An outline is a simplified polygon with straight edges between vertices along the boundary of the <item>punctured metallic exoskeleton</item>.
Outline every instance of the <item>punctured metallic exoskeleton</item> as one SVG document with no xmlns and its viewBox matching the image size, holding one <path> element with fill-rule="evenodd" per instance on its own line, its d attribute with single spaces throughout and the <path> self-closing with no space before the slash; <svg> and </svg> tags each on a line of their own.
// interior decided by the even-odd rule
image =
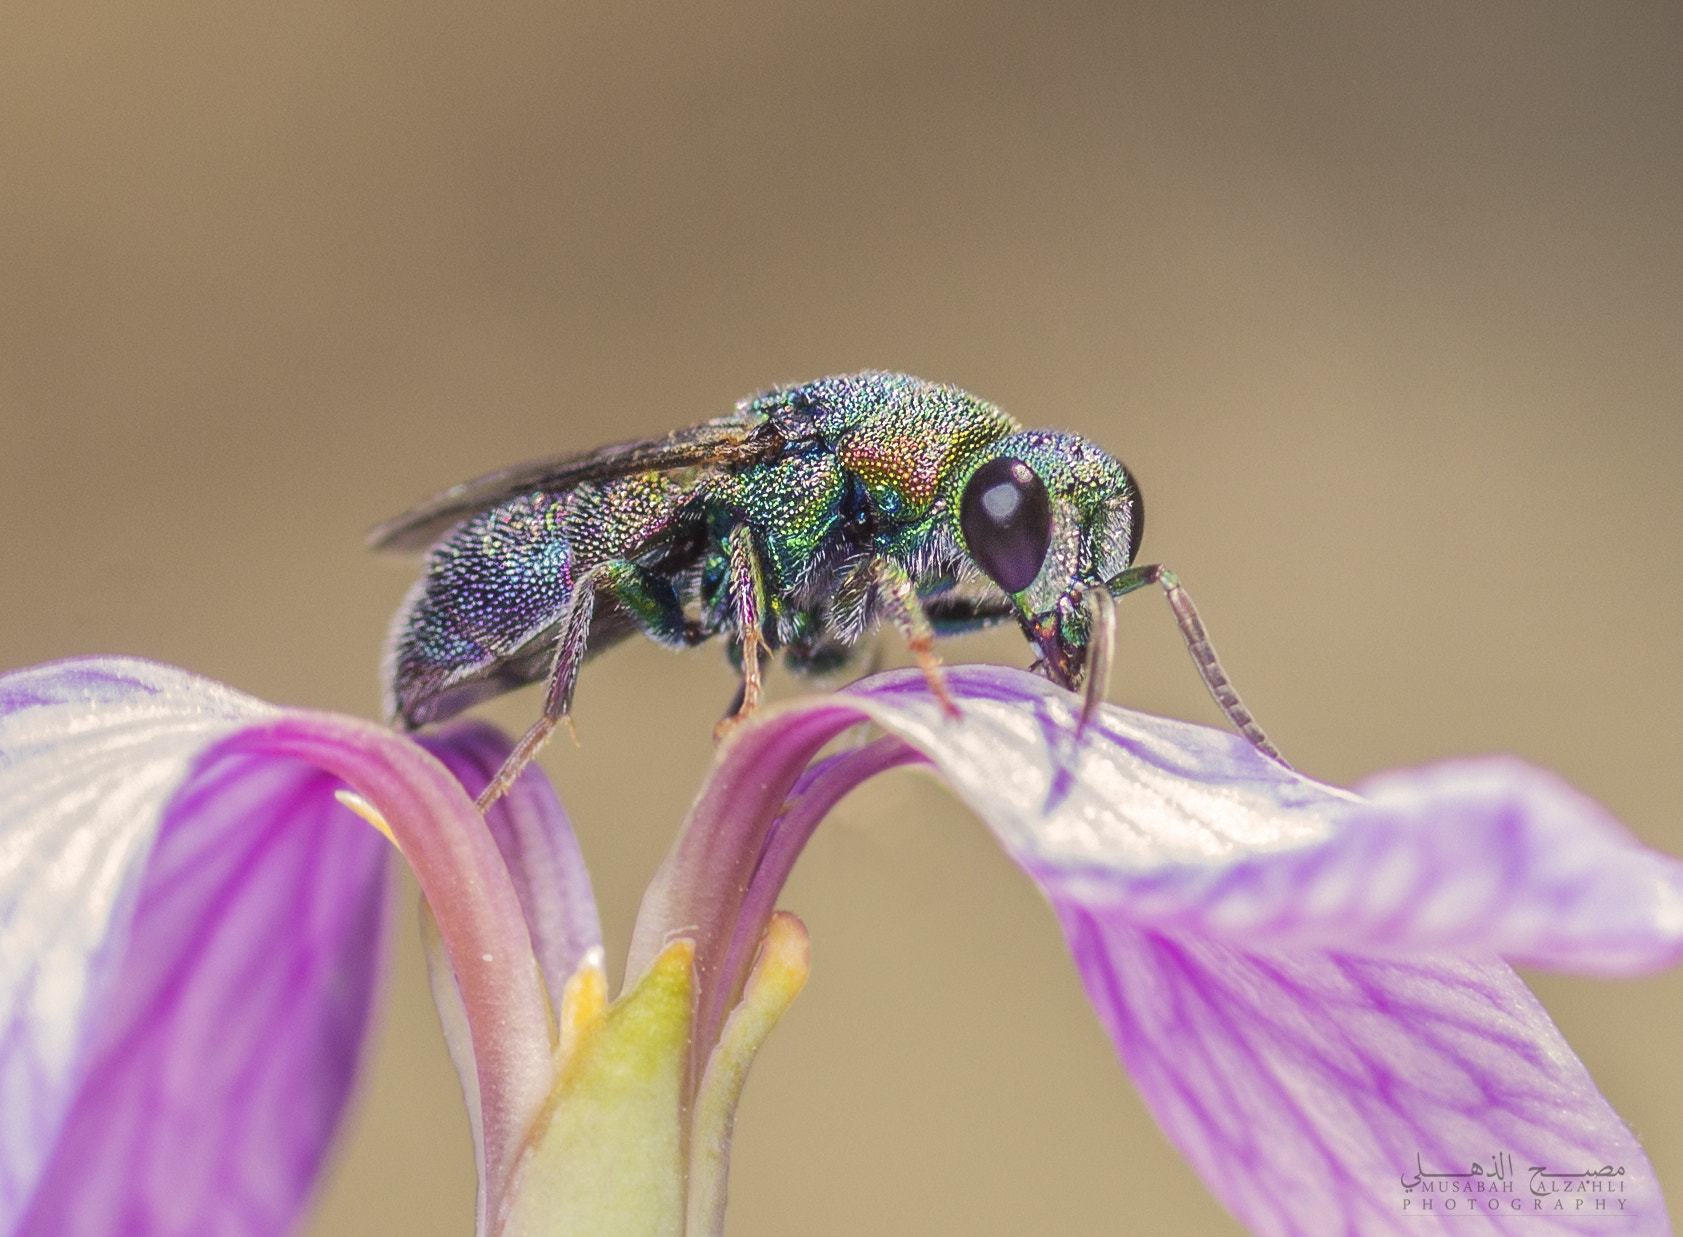
<svg viewBox="0 0 1683 1237">
<path fill-rule="evenodd" d="M 1087 683 L 1083 727 L 1103 695 L 1114 622 L 1112 598 L 1152 583 L 1162 585 L 1205 684 L 1232 723 L 1265 754 L 1281 759 L 1227 681 L 1185 590 L 1165 567 L 1133 566 L 1145 524 L 1138 485 L 1125 467 L 1096 444 L 1070 433 L 1024 429 L 1001 409 L 954 387 L 893 373 L 865 372 L 785 387 L 745 400 L 728 416 L 656 438 L 513 467 L 452 488 L 373 530 L 368 541 L 377 550 L 430 550 L 425 571 L 395 618 L 385 664 L 386 702 L 393 724 L 415 729 L 530 681 L 548 682 L 543 713 L 481 798 L 482 807 L 502 793 L 569 709 L 581 661 L 636 630 L 674 649 L 724 635 L 743 677 L 738 700 L 723 726 L 759 704 L 761 654 L 779 651 L 796 671 L 825 671 L 844 664 L 864 634 L 884 617 L 900 630 L 946 710 L 957 713 L 941 682 L 935 636 L 1015 620 L 1038 652 L 1035 668 L 1068 689 Z"/>
</svg>

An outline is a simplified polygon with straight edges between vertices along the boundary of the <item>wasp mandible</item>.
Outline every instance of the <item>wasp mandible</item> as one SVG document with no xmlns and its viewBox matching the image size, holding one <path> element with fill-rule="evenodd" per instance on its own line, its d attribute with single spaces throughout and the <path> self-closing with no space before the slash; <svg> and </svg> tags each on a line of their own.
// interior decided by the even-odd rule
<svg viewBox="0 0 1683 1237">
<path fill-rule="evenodd" d="M 761 654 L 779 651 L 795 671 L 820 672 L 844 665 L 863 635 L 884 617 L 899 629 L 944 708 L 956 716 L 933 649 L 936 636 L 1015 620 L 1039 654 L 1033 668 L 1068 689 L 1086 686 L 1082 727 L 1104 696 L 1114 628 L 1113 598 L 1154 583 L 1162 586 L 1202 678 L 1231 723 L 1262 752 L 1285 763 L 1232 689 L 1185 590 L 1163 565 L 1133 566 L 1145 524 L 1139 488 L 1124 464 L 1076 434 L 1024 429 L 1001 409 L 960 389 L 891 372 L 864 372 L 779 388 L 740 402 L 733 414 L 662 437 L 512 467 L 448 489 L 370 532 L 369 545 L 378 550 L 430 550 L 425 570 L 396 615 L 384 665 L 385 702 L 393 724 L 413 729 L 529 682 L 548 682 L 543 712 L 479 799 L 482 810 L 502 794 L 569 710 L 584 658 L 637 631 L 670 648 L 690 647 L 722 634 L 742 675 L 739 695 L 724 725 L 751 712 L 762 699 Z"/>
</svg>

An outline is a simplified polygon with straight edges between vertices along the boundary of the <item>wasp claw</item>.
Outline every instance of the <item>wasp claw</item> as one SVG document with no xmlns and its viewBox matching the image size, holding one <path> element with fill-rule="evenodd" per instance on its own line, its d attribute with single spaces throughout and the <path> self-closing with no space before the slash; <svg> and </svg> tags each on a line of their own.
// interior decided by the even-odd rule
<svg viewBox="0 0 1683 1237">
<path fill-rule="evenodd" d="M 758 703 L 739 703 L 735 709 L 721 718 L 714 728 L 713 737 L 715 744 L 722 742 L 729 734 L 750 717 L 758 707 Z"/>
<path fill-rule="evenodd" d="M 962 712 L 947 687 L 941 661 L 929 647 L 914 646 L 913 651 L 926 681 L 943 712 L 949 719 L 957 721 L 962 719 Z"/>
<path fill-rule="evenodd" d="M 545 743 L 559 721 L 565 721 L 570 731 L 573 729 L 570 717 L 564 715 L 559 719 L 545 715 L 534 724 L 516 745 L 497 772 L 476 799 L 475 806 L 482 816 L 508 791 Z"/>
</svg>

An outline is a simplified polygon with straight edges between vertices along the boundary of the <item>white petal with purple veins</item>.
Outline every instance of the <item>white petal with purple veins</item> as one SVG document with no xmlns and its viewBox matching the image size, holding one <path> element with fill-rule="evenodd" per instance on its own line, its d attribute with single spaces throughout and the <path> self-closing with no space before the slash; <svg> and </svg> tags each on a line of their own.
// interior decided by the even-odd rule
<svg viewBox="0 0 1683 1237">
<path fill-rule="evenodd" d="M 116 658 L 39 667 L 0 678 L 0 943 L 0 1188 L 0 1231 L 11 1231 L 27 1205 L 72 1101 L 90 1045 L 89 1009 L 110 992 L 144 866 L 166 805 L 202 750 L 243 723 L 272 713 L 266 705 L 170 668 Z"/>
<path fill-rule="evenodd" d="M 1581 1231 L 1583 1220 L 1616 1218 L 1620 1234 L 1669 1234 L 1664 1198 L 1641 1148 L 1518 976 L 1501 961 L 1428 954 L 1411 960 L 1310 950 L 1248 951 L 1205 938 L 1160 936 L 1066 903 L 1058 910 L 1088 994 L 1155 1118 L 1217 1196 L 1252 1229 L 1266 1237 L 1453 1231 L 1477 1210 L 1494 1230 L 1521 1233 Z M 1576 1173 L 1616 1165 L 1618 1194 L 1532 1194 L 1530 1167 Z M 1496 1181 L 1466 1175 L 1475 1161 L 1483 1169 L 1498 1151 L 1512 1157 L 1518 1176 Z M 1422 1164 L 1428 1172 L 1454 1173 L 1466 1191 L 1437 1194 L 1416 1176 Z"/>
<path fill-rule="evenodd" d="M 1320 784 L 1267 760 L 1236 735 L 1105 707 L 1079 745 L 1072 733 L 1080 701 L 1041 679 L 999 667 L 957 666 L 946 673 L 963 718 L 948 719 L 917 670 L 875 676 L 831 697 L 776 706 L 728 742 L 639 918 L 639 937 L 652 944 L 678 923 L 734 922 L 729 945 L 714 947 L 702 932 L 702 1013 L 731 999 L 798 847 L 837 797 L 866 776 L 912 759 L 926 760 L 975 811 L 1052 900 L 1093 1003 L 1165 1130 L 1234 1213 L 1260 1232 L 1274 1235 L 1433 1231 L 1467 1222 L 1470 1205 L 1500 1231 L 1543 1232 L 1597 1212 L 1594 1192 L 1567 1203 L 1560 1182 L 1601 1183 L 1601 1206 L 1627 1233 L 1668 1233 L 1664 1202 L 1647 1159 L 1543 1011 L 1500 956 L 1586 973 L 1632 973 L 1672 965 L 1683 952 L 1683 864 L 1645 849 L 1595 805 L 1553 777 L 1510 759 L 1467 762 L 1375 778 L 1364 796 Z M 824 742 L 865 719 L 893 737 L 828 758 L 820 771 L 797 776 Z M 1433 1173 L 1479 1186 L 1496 1151 L 1513 1161 L 1500 1192 L 1433 1194 Z M 747 897 L 723 901 L 685 874 L 706 864 L 744 876 Z"/>
<path fill-rule="evenodd" d="M 0 1086 L 0 1232 L 24 1236 L 209 1231 L 271 1237 L 293 1230 L 309 1197 L 352 1083 L 377 991 L 388 885 L 385 841 L 335 799 L 341 780 L 304 761 L 230 746 L 286 716 L 276 709 L 172 668 L 120 659 L 61 663 L 0 677 Z"/>
</svg>

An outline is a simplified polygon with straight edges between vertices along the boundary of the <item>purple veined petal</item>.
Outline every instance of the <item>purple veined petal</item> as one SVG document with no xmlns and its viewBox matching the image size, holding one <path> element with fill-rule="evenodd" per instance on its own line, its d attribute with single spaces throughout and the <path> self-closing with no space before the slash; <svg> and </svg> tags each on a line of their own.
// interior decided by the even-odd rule
<svg viewBox="0 0 1683 1237">
<path fill-rule="evenodd" d="M 531 934 L 533 948 L 553 1002 L 558 1002 L 567 982 L 589 951 L 601 946 L 601 931 L 588 871 L 567 814 L 553 788 L 537 766 L 531 765 L 488 813 L 486 823 L 506 865 Z M 463 722 L 416 739 L 454 774 L 468 795 L 477 795 L 501 766 L 512 745 L 500 731 L 482 722 Z"/>
<path fill-rule="evenodd" d="M 1038 676 L 1002 667 L 972 665 L 947 670 L 965 716 L 956 724 L 944 716 L 918 672 L 895 671 L 856 683 L 840 696 L 857 700 L 873 721 L 918 748 L 1020 863 L 1042 865 L 1050 871 L 1144 872 L 1182 864 L 1205 867 L 1252 855 L 1300 849 L 1324 841 L 1361 802 L 1353 794 L 1314 782 L 1267 759 L 1236 734 L 1113 707 L 1101 707 L 1079 748 L 1072 742 L 1078 698 Z"/>
<path fill-rule="evenodd" d="M 457 974 L 478 1065 L 486 1164 L 481 1186 L 496 1197 L 552 1080 L 548 1003 L 517 894 L 491 835 L 453 774 L 418 745 L 374 724 L 336 715 L 279 711 L 173 669 L 115 659 L 45 667 L 0 679 L 0 1075 L 0 1232 L 216 1231 L 264 1236 L 292 1228 L 348 1089 L 373 994 L 386 888 L 386 842 L 332 797 L 346 783 L 385 816 L 439 917 L 440 935 Z"/>
<path fill-rule="evenodd" d="M 350 1090 L 378 991 L 386 923 L 387 842 L 333 798 L 340 780 L 299 761 L 252 755 L 213 756 L 193 773 L 171 801 L 146 864 L 115 983 L 93 1020 L 91 1048 L 79 1092 L 18 1234 L 23 1237 L 151 1233 L 285 1234 L 294 1228 L 310 1195 Z"/>
<path fill-rule="evenodd" d="M 490 830 L 454 775 L 420 745 L 377 724 L 336 714 L 291 712 L 241 729 L 220 744 L 217 752 L 296 758 L 339 777 L 381 813 L 434 913 L 440 942 L 452 968 L 470 1032 L 478 1082 L 482 1204 L 504 1197 L 528 1133 L 553 1086 L 550 1004 L 519 898 Z"/>
<path fill-rule="evenodd" d="M 1615 1165 L 1622 1194 L 1601 1196 L 1631 1232 L 1669 1233 L 1664 1203 L 1648 1161 L 1537 1002 L 1497 954 L 1599 974 L 1651 969 L 1675 962 L 1683 930 L 1683 865 L 1642 848 L 1598 807 L 1551 776 L 1509 759 L 1464 762 L 1374 779 L 1361 799 L 1263 762 L 1241 738 L 1107 708 L 1078 758 L 1055 737 L 1026 745 L 1008 778 L 1013 742 L 1061 730 L 1078 702 L 1010 671 L 955 672 L 966 722 L 946 728 L 918 677 L 901 675 L 878 688 L 873 719 L 919 747 L 1052 898 L 1091 998 L 1159 1121 L 1216 1193 L 1255 1230 L 1269 1234 L 1404 1232 L 1464 1219 L 1470 1197 L 1501 1228 L 1527 1232 L 1582 1220 L 1577 1201 L 1531 1194 L 1529 1177 L 1510 1194 L 1437 1197 L 1400 1187 L 1404 1171 L 1464 1172 L 1499 1149 L 1526 1175 L 1534 1165 L 1569 1174 Z M 1016 718 L 974 699 L 978 686 L 1002 704 L 1027 697 Z M 1059 764 L 1079 761 L 1077 785 L 1059 786 Z"/>
<path fill-rule="evenodd" d="M 1683 864 L 1645 848 L 1597 805 L 1552 775 L 1508 757 L 1494 757 L 1389 773 L 1363 784 L 1371 796 L 1331 838 L 1315 846 L 1207 867 L 1176 865 L 1128 877 L 1099 868 L 1061 867 L 1032 856 L 1022 861 L 1054 898 L 1117 911 L 1135 924 L 1251 945 L 1414 953 L 1429 949 L 1494 954 L 1543 968 L 1614 977 L 1646 973 L 1675 964 L 1683 954 Z"/>
<path fill-rule="evenodd" d="M 0 1232 L 13 1232 L 28 1207 L 79 1087 L 90 1050 L 94 1016 L 113 988 L 146 864 L 165 806 L 204 748 L 240 726 L 273 715 L 269 706 L 171 668 L 123 659 L 90 659 L 33 668 L 0 677 L 0 1046 Z"/>
<path fill-rule="evenodd" d="M 567 982 L 591 950 L 601 947 L 600 928 L 588 872 L 563 805 L 539 766 L 531 764 L 488 812 L 485 822 L 501 856 L 523 912 L 532 947 L 552 1004 L 558 1006 Z M 429 964 L 429 978 L 448 1049 L 464 1090 L 481 1184 L 477 1202 L 476 1232 L 486 1232 L 492 1201 L 483 1187 L 487 1174 L 482 1098 L 469 1019 L 457 978 L 442 948 L 437 921 L 429 906 L 422 902 L 422 933 Z M 466 720 L 417 738 L 419 743 L 440 760 L 469 795 L 477 795 L 501 766 L 512 746 L 507 737 L 488 724 Z"/>
<path fill-rule="evenodd" d="M 1252 1230 L 1267 1237 L 1464 1231 L 1583 1233 L 1586 1221 L 1610 1221 L 1620 1233 L 1659 1237 L 1671 1232 L 1662 1193 L 1645 1154 L 1519 977 L 1501 961 L 1428 954 L 1411 960 L 1317 950 L 1246 952 L 1224 942 L 1151 933 L 1069 902 L 1057 909 L 1089 995 L 1154 1117 L 1219 1199 Z"/>
<path fill-rule="evenodd" d="M 870 696 L 871 718 L 919 749 L 1054 901 L 1110 909 L 1140 927 L 1228 940 L 1246 947 L 1334 948 L 1342 951 L 1502 955 L 1530 965 L 1592 974 L 1627 975 L 1668 967 L 1683 957 L 1683 863 L 1645 848 L 1599 806 L 1552 775 L 1506 757 L 1459 761 L 1371 778 L 1360 796 L 1316 782 L 1264 759 L 1238 735 L 1106 707 L 1074 757 L 1066 744 L 1074 698 L 1044 680 L 996 667 L 957 667 L 951 673 L 967 714 L 960 725 L 947 724 L 916 673 L 881 676 L 849 691 Z"/>
<path fill-rule="evenodd" d="M 746 963 L 730 974 L 722 971 L 734 937 L 748 931 L 756 942 L 766 922 L 751 922 L 740 913 L 769 835 L 788 795 L 812 758 L 834 737 L 865 718 L 862 711 L 836 697 L 818 697 L 796 704 L 767 709 L 756 722 L 737 727 L 726 739 L 666 859 L 643 894 L 626 967 L 628 985 L 645 972 L 669 941 L 681 936 L 694 940 L 697 988 L 689 1085 L 697 1085 L 705 1060 L 747 976 Z"/>
<path fill-rule="evenodd" d="M 1599 805 L 1554 775 L 1505 757 L 1457 761 L 1378 775 L 1356 787 L 1372 806 L 1349 831 L 1349 842 L 1326 862 L 1346 865 L 1330 884 L 1345 896 L 1340 909 L 1347 915 L 1361 905 L 1379 933 L 1386 928 L 1378 908 L 1380 890 L 1408 901 L 1412 939 L 1476 940 L 1521 965 L 1595 975 L 1628 977 L 1675 965 L 1683 955 L 1683 864 L 1646 848 Z M 1370 875 L 1365 881 L 1351 878 L 1381 871 L 1392 877 L 1388 887 Z M 1405 866 L 1415 881 L 1411 890 L 1400 876 Z"/>
<path fill-rule="evenodd" d="M 1079 700 L 1042 680 L 1000 667 L 962 666 L 946 672 L 964 719 L 948 721 L 915 670 L 872 677 L 833 697 L 774 706 L 727 743 L 638 921 L 640 940 L 699 927 L 698 956 L 713 950 L 700 1008 L 727 1007 L 792 861 L 790 854 L 836 797 L 879 769 L 919 757 L 931 763 L 1052 898 L 1098 1010 L 1166 1128 L 1221 1198 L 1264 1233 L 1403 1231 L 1402 1154 L 1468 1160 L 1500 1151 L 1529 1173 L 1535 1163 L 1566 1173 L 1623 1166 L 1639 1233 L 1668 1231 L 1664 1207 L 1647 1162 L 1536 1002 L 1496 953 L 1594 973 L 1653 968 L 1677 958 L 1677 862 L 1644 850 L 1583 797 L 1518 762 L 1478 762 L 1376 779 L 1371 802 L 1270 763 L 1236 735 L 1106 707 L 1079 748 L 1071 740 Z M 834 758 L 802 776 L 793 767 L 859 720 L 872 720 L 893 738 Z M 1487 866 L 1474 873 L 1445 871 L 1455 845 Z M 1538 1212 L 1521 1225 L 1510 1206 L 1499 1227 L 1535 1231 Z M 722 920 L 734 929 L 723 947 L 708 938 Z M 1327 1188 L 1361 1194 L 1327 1208 Z"/>
<path fill-rule="evenodd" d="M 672 934 L 683 932 L 696 938 L 699 981 L 696 1042 L 708 1043 L 741 990 L 752 953 L 794 858 L 768 842 L 805 765 L 828 741 L 857 723 L 872 720 L 920 753 L 983 818 L 1020 862 L 1033 853 L 1091 863 L 1108 856 L 1142 867 L 1303 845 L 1333 832 L 1324 805 L 1353 810 L 1359 801 L 1283 769 L 1230 736 L 1197 726 L 1108 709 L 1075 762 L 1067 755 L 1074 697 L 1032 675 L 995 666 L 948 667 L 948 686 L 963 701 L 964 719 L 954 724 L 933 702 L 920 672 L 906 671 L 873 676 L 840 693 L 773 705 L 728 740 L 639 912 L 628 973 L 635 974 Z M 838 765 L 822 782 L 838 795 L 872 772 L 886 749 L 875 749 L 855 774 Z M 1129 725 L 1132 748 L 1118 745 L 1103 727 Z M 1135 822 L 1155 820 L 1170 824 L 1156 831 Z"/>
</svg>

